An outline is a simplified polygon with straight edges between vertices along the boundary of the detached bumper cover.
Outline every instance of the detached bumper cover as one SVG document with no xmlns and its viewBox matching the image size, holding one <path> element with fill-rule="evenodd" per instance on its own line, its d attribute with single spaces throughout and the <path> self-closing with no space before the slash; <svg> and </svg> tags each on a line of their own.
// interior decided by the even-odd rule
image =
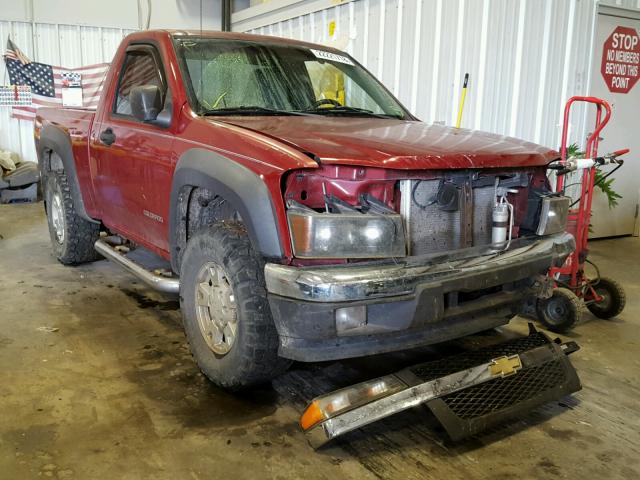
<svg viewBox="0 0 640 480">
<path fill-rule="evenodd" d="M 312 447 L 317 448 L 336 437 L 417 405 L 426 404 L 441 422 L 452 439 L 458 440 L 480 432 L 493 425 L 520 414 L 525 414 L 540 405 L 575 392 L 581 389 L 580 381 L 567 356 L 580 348 L 574 343 L 560 344 L 553 341 L 530 325 L 530 335 L 496 345 L 431 362 L 415 365 L 393 375 L 406 386 L 402 390 L 385 397 L 378 398 L 334 414 L 305 431 Z M 339 399 L 348 388 L 330 393 L 314 400 L 311 405 L 321 398 L 329 403 L 340 404 Z"/>
<path fill-rule="evenodd" d="M 519 310 L 524 296 L 530 293 L 535 278 L 546 273 L 550 266 L 560 266 L 576 246 L 571 234 L 565 233 L 546 237 L 515 239 L 507 251 L 497 251 L 490 246 L 475 247 L 444 254 L 405 258 L 401 260 L 330 266 L 300 268 L 276 264 L 266 264 L 265 277 L 272 312 L 280 337 L 280 355 L 300 361 L 318 361 L 369 355 L 441 342 L 507 323 Z M 337 309 L 364 305 L 367 309 L 366 324 L 345 334 L 337 331 L 335 318 Z"/>
</svg>

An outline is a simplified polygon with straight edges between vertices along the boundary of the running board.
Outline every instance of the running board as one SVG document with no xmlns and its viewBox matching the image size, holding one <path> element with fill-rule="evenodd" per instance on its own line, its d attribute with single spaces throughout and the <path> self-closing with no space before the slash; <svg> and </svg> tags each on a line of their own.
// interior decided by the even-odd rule
<svg viewBox="0 0 640 480">
<path fill-rule="evenodd" d="M 118 250 L 103 238 L 95 242 L 94 246 L 97 252 L 109 260 L 121 266 L 133 274 L 152 288 L 158 291 L 166 293 L 178 294 L 180 285 L 179 279 L 174 277 L 169 277 L 149 270 L 142 265 L 127 257 L 126 254 Z"/>
</svg>

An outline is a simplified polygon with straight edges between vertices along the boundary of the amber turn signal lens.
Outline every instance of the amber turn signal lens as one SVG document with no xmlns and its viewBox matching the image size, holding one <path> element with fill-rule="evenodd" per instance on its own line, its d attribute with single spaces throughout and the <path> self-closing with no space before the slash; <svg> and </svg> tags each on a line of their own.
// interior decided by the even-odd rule
<svg viewBox="0 0 640 480">
<path fill-rule="evenodd" d="M 325 419 L 325 417 L 323 414 L 317 401 L 313 401 L 307 408 L 303 414 L 300 419 L 300 425 L 303 430 L 307 430 L 314 426 L 318 423 Z"/>
<path fill-rule="evenodd" d="M 389 375 L 363 382 L 341 389 L 315 399 L 310 404 L 300 418 L 300 424 L 303 430 L 309 430 L 318 424 L 335 417 L 349 410 L 395 393 L 407 388 L 406 384 L 394 375 Z"/>
</svg>

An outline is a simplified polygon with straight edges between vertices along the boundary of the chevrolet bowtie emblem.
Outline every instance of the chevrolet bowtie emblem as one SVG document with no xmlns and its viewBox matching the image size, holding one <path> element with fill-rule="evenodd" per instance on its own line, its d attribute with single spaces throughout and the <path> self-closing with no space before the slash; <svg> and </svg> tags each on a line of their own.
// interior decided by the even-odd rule
<svg viewBox="0 0 640 480">
<path fill-rule="evenodd" d="M 497 376 L 506 377 L 514 374 L 518 371 L 522 369 L 522 363 L 518 354 L 508 356 L 504 356 L 493 359 L 489 366 L 489 371 L 492 376 Z"/>
</svg>

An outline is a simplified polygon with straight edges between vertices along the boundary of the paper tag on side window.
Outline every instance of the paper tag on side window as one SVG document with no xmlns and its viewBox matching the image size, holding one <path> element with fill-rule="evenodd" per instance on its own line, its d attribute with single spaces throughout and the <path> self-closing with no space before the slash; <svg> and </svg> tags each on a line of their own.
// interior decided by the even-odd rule
<svg viewBox="0 0 640 480">
<path fill-rule="evenodd" d="M 331 61 L 342 63 L 350 65 L 354 65 L 353 61 L 347 57 L 342 55 L 337 54 L 330 52 L 319 50 L 313 49 L 309 50 L 318 58 Z"/>
</svg>

